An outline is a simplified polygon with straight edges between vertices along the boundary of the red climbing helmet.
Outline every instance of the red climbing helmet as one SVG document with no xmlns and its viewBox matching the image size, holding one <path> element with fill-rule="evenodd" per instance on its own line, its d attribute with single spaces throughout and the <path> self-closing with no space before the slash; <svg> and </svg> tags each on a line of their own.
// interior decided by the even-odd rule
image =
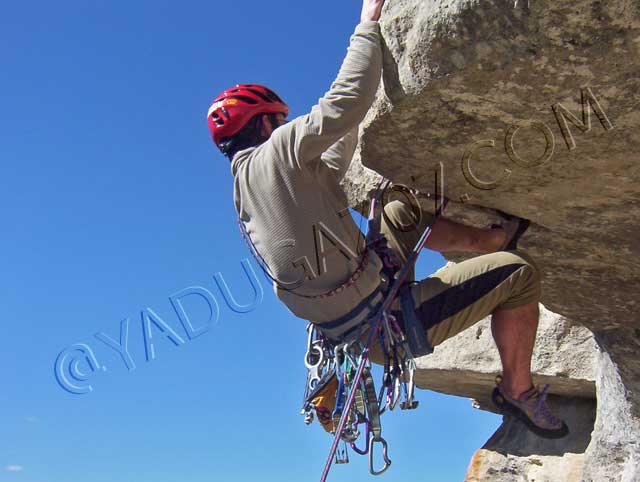
<svg viewBox="0 0 640 482">
<path fill-rule="evenodd" d="M 221 93 L 212 103 L 207 116 L 209 128 L 213 139 L 217 147 L 223 138 L 232 136 L 242 129 L 251 118 L 258 114 L 280 113 L 287 116 L 289 112 L 288 106 L 271 90 L 265 86 L 253 84 L 239 84 Z"/>
</svg>

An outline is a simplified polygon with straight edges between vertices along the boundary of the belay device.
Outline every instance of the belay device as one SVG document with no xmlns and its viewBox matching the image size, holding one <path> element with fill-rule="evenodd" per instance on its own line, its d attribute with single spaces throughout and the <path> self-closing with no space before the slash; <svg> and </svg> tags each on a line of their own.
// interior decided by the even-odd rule
<svg viewBox="0 0 640 482">
<path fill-rule="evenodd" d="M 334 458 L 337 464 L 349 463 L 348 452 L 349 446 L 356 454 L 369 456 L 369 470 L 372 475 L 381 475 L 390 465 L 387 443 L 381 434 L 380 415 L 387 410 L 394 410 L 402 398 L 401 409 L 415 409 L 419 404 L 414 399 L 415 357 L 432 352 L 420 323 L 416 318 L 410 291 L 404 283 L 420 252 L 429 237 L 433 224 L 425 230 L 404 266 L 399 266 L 380 231 L 380 216 L 376 214 L 377 203 L 390 183 L 388 180 L 383 189 L 379 188 L 372 201 L 368 220 L 367 249 L 373 249 L 383 261 L 383 300 L 372 316 L 365 320 L 357 331 L 338 340 L 329 340 L 315 324 L 308 324 L 305 363 L 308 373 L 302 410 L 306 424 L 311 424 L 315 416 L 326 431 L 334 434 L 332 446 L 321 477 L 321 482 L 325 482 Z M 382 384 L 378 393 L 373 380 L 369 355 L 371 345 L 375 340 L 379 341 L 385 360 Z M 403 331 L 389 309 L 400 294 L 404 326 Z M 374 444 L 381 444 L 383 464 L 379 469 L 374 466 Z M 436 208 L 434 223 L 446 208 L 447 200 L 443 196 Z M 358 440 L 362 435 L 365 441 L 358 446 Z"/>
</svg>

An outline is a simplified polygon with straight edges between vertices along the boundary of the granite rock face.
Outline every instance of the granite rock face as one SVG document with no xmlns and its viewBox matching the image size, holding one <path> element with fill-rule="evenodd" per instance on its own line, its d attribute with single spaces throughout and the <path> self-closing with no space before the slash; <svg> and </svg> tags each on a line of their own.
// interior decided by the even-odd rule
<svg viewBox="0 0 640 482">
<path fill-rule="evenodd" d="M 598 401 L 595 428 L 585 454 L 582 480 L 640 481 L 640 320 L 638 315 L 640 271 L 640 7 L 638 0 L 510 0 L 397 0 L 386 4 L 381 23 L 386 45 L 383 85 L 365 123 L 357 161 L 353 165 L 344 186 L 355 204 L 363 200 L 375 186 L 374 170 L 395 182 L 432 193 L 442 189 L 452 201 L 447 216 L 479 226 L 495 221 L 497 209 L 531 219 L 532 226 L 520 245 L 537 260 L 543 274 L 543 303 L 552 311 L 591 330 L 601 353 L 597 356 L 595 381 Z M 438 184 L 434 186 L 434 172 L 439 172 Z M 462 259 L 453 252 L 450 259 Z"/>
</svg>

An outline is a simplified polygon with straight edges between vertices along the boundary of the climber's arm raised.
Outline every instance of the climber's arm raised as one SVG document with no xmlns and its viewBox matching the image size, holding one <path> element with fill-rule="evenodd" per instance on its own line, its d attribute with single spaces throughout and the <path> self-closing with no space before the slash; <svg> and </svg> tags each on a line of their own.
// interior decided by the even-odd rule
<svg viewBox="0 0 640 482">
<path fill-rule="evenodd" d="M 324 152 L 346 135 L 363 120 L 374 99 L 381 78 L 382 64 L 381 36 L 378 21 L 384 0 L 363 0 L 361 21 L 352 35 L 350 45 L 337 77 L 327 92 L 312 109 L 310 113 L 297 118 L 291 122 L 275 130 L 271 138 L 271 143 L 280 155 L 275 157 L 291 163 L 292 168 L 304 169 L 308 163 L 318 159 Z"/>
</svg>

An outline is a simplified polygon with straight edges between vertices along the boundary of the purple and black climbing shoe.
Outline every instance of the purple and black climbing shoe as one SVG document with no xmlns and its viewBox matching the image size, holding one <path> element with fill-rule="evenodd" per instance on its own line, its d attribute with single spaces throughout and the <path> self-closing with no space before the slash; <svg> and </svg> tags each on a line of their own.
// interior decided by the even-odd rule
<svg viewBox="0 0 640 482">
<path fill-rule="evenodd" d="M 499 382 L 498 386 L 493 390 L 492 399 L 495 405 L 505 413 L 509 413 L 520 420 L 533 432 L 542 437 L 552 439 L 557 439 L 568 435 L 569 431 L 568 427 L 565 422 L 559 419 L 552 414 L 546 402 L 546 398 L 548 393 L 549 385 L 545 385 L 543 389 L 539 391 L 539 387 L 534 387 L 520 395 L 516 400 L 503 393 Z"/>
<path fill-rule="evenodd" d="M 518 249 L 517 245 L 520 238 L 526 231 L 530 224 L 530 220 L 511 215 L 499 210 L 495 210 L 503 219 L 502 224 L 493 224 L 490 228 L 495 229 L 499 228 L 504 229 L 506 235 L 504 244 L 498 251 L 510 251 Z"/>
</svg>

